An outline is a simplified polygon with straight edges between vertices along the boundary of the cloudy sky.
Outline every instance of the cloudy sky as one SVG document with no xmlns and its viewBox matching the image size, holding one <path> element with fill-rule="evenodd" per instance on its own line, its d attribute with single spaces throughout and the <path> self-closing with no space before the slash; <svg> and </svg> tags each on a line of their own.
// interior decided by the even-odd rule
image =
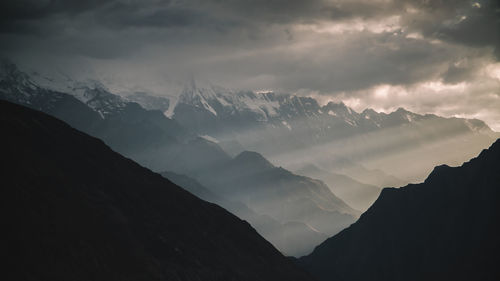
<svg viewBox="0 0 500 281">
<path fill-rule="evenodd" d="M 484 120 L 494 129 L 500 132 L 500 1 L 424 0 L 136 0 L 7 0 L 0 3 L 0 51 L 2 56 L 33 68 L 55 68 L 79 77 L 92 76 L 118 88 L 144 90 L 159 94 L 176 94 L 173 85 L 189 76 L 233 89 L 269 90 L 315 96 L 322 102 L 342 100 L 358 111 L 370 107 L 380 111 L 391 111 L 400 106 L 421 113 L 434 113 L 446 116 L 473 117 Z"/>
</svg>

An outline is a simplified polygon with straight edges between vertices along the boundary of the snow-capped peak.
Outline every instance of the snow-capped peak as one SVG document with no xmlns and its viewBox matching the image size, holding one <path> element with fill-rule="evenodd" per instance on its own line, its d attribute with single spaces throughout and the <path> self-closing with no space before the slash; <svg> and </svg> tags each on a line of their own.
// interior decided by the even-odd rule
<svg viewBox="0 0 500 281">
<path fill-rule="evenodd" d="M 206 109 L 214 115 L 218 115 L 216 111 L 210 104 L 208 100 L 217 98 L 217 91 L 223 91 L 223 89 L 219 87 L 218 88 L 209 83 L 205 85 L 201 84 L 192 79 L 185 86 L 179 98 L 178 102 L 190 104 L 199 107 Z"/>
<path fill-rule="evenodd" d="M 352 126 L 358 126 L 358 122 L 361 117 L 361 115 L 353 110 L 342 102 L 338 103 L 330 102 L 322 108 L 322 112 L 325 112 L 332 117 L 341 119 L 345 122 Z"/>
<path fill-rule="evenodd" d="M 174 107 L 179 104 L 188 104 L 192 106 L 204 109 L 208 111 L 215 116 L 222 114 L 233 114 L 236 112 L 241 112 L 252 113 L 258 116 L 258 120 L 263 121 L 267 120 L 271 117 L 277 115 L 277 111 L 279 107 L 279 102 L 272 93 L 267 92 L 263 93 L 257 93 L 250 91 L 234 91 L 208 83 L 199 82 L 192 79 L 184 88 L 181 94 L 176 102 L 172 104 L 168 111 L 170 113 L 174 112 Z"/>
</svg>

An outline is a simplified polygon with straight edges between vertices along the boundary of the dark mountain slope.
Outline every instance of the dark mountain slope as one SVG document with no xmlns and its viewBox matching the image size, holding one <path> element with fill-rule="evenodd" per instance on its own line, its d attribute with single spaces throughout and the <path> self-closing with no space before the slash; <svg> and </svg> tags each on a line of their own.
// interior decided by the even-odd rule
<svg viewBox="0 0 500 281">
<path fill-rule="evenodd" d="M 74 129 L 54 118 L 39 112 L 0 100 L 0 121 L 3 134 L 2 157 L 3 176 L 2 211 L 3 230 L 2 253 L 8 262 L 4 266 L 4 275 L 10 280 L 294 280 L 309 280 L 308 276 L 296 268 L 246 223 L 216 205 L 200 200 L 159 175 L 148 170 L 114 152 L 100 141 Z"/>
<path fill-rule="evenodd" d="M 500 141 L 497 140 L 488 150 L 484 150 L 478 157 L 456 168 L 437 166 L 424 183 L 406 186 L 400 189 L 385 188 L 375 203 L 361 217 L 356 223 L 317 247 L 311 255 L 301 258 L 299 262 L 322 280 L 386 280 L 500 280 L 500 269 L 498 265 L 500 258 Z"/>
</svg>

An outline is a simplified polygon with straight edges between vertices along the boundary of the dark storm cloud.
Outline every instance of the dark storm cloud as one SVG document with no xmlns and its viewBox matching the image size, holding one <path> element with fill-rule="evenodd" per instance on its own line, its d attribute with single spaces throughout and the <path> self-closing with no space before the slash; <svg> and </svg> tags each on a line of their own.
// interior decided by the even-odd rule
<svg viewBox="0 0 500 281">
<path fill-rule="evenodd" d="M 5 32 L 19 33 L 26 32 L 33 32 L 45 28 L 49 21 L 48 19 L 53 16 L 62 16 L 65 20 L 69 21 L 69 19 L 82 13 L 95 11 L 99 7 L 105 5 L 111 1 L 105 0 L 100 1 L 98 0 L 80 1 L 74 0 L 20 0 L 12 1 L 9 0 L 0 2 L 0 31 Z"/>
<path fill-rule="evenodd" d="M 86 1 L 70 0 L 17 0 L 15 1 L 2 1 L 0 5 L 0 14 L 3 20 L 20 20 L 41 19 L 57 13 L 62 13 L 70 15 L 78 14 L 86 11 L 93 10 L 100 6 L 105 5 L 110 0 L 90 0 Z"/>
<path fill-rule="evenodd" d="M 403 91 L 411 97 L 396 99 L 400 106 L 419 104 L 422 110 L 440 112 L 433 95 L 424 95 L 427 85 L 439 85 L 432 92 L 440 93 L 440 99 L 449 103 L 460 88 L 449 86 L 465 84 L 470 93 L 460 100 L 467 100 L 469 114 L 476 99 L 477 111 L 486 104 L 497 105 L 499 73 L 500 43 L 500 0 L 213 0 L 96 0 L 88 1 L 66 0 L 9 0 L 0 2 L 0 55 L 15 58 L 45 67 L 58 61 L 77 69 L 84 65 L 103 70 L 98 78 L 108 75 L 117 80 L 148 86 L 158 80 L 192 74 L 223 86 L 246 89 L 266 89 L 319 94 L 323 97 L 345 97 L 362 105 L 379 104 L 378 108 L 389 108 L 396 105 L 373 94 L 379 87 L 390 87 L 392 92 Z M 420 97 L 418 101 L 410 96 Z"/>
<path fill-rule="evenodd" d="M 235 54 L 245 48 L 266 50 L 280 45 L 283 34 L 292 45 L 298 36 L 293 28 L 298 24 L 333 24 L 347 22 L 352 19 L 373 20 L 368 25 L 395 15 L 399 17 L 399 37 L 387 32 L 373 33 L 364 31 L 356 35 L 339 34 L 338 40 L 325 43 L 324 34 L 305 39 L 323 42 L 320 48 L 312 48 L 312 55 L 305 52 L 291 58 L 286 52 L 266 53 L 271 57 L 261 60 L 253 55 L 247 62 L 248 55 L 241 57 L 228 56 L 229 60 L 222 59 L 216 63 L 228 69 L 232 68 L 227 61 L 239 61 L 249 69 L 253 69 L 261 74 L 269 70 L 275 81 L 282 81 L 281 88 L 294 89 L 302 87 L 326 92 L 361 88 L 380 83 L 402 84 L 417 82 L 436 73 L 428 70 L 447 59 L 456 60 L 459 53 L 443 52 L 442 48 L 430 45 L 428 40 L 405 40 L 403 32 L 419 32 L 427 39 L 433 38 L 468 45 L 498 47 L 498 1 L 481 1 L 477 2 L 442 0 L 433 1 L 421 0 L 392 1 L 300 0 L 203 0 L 168 1 L 162 0 L 109 0 L 95 1 L 57 0 L 53 1 L 22 0 L 1 2 L 2 24 L 1 29 L 5 43 L 0 48 L 11 51 L 20 48 L 35 48 L 61 54 L 75 54 L 97 58 L 125 58 L 136 52 L 152 46 L 164 46 L 170 52 L 175 52 L 182 56 L 184 50 L 196 45 L 208 49 L 218 46 L 222 53 Z M 457 67 L 451 60 L 444 79 L 451 82 L 466 78 L 472 67 Z M 337 49 L 346 39 L 350 44 L 339 57 Z M 290 68 L 301 74 L 298 79 L 289 73 Z M 275 66 L 258 67 L 267 65 L 272 60 Z M 179 50 L 170 50 L 175 45 Z M 321 56 L 321 61 L 317 61 L 316 57 Z M 257 73 L 244 73 L 251 76 Z"/>
<path fill-rule="evenodd" d="M 410 14 L 403 17 L 404 23 L 408 28 L 420 31 L 427 37 L 432 37 L 464 44 L 472 46 L 491 46 L 495 48 L 497 56 L 500 55 L 500 1 L 496 0 L 460 1 L 426 1 L 423 0 L 419 1 L 409 1 L 409 4 L 418 9 L 419 13 Z"/>
<path fill-rule="evenodd" d="M 194 10 L 183 8 L 172 8 L 152 9 L 145 11 L 137 12 L 136 7 L 130 6 L 119 5 L 117 6 L 112 6 L 102 13 L 108 15 L 108 16 L 102 18 L 101 21 L 117 27 L 128 27 L 132 26 L 139 27 L 163 27 L 167 28 L 176 27 L 182 27 L 201 24 L 205 20 L 204 15 Z"/>
<path fill-rule="evenodd" d="M 142 28 L 152 27 L 161 28 L 173 28 L 192 27 L 222 30 L 229 28 L 255 28 L 262 25 L 277 23 L 285 24 L 300 21 L 309 21 L 321 18 L 341 18 L 347 16 L 346 12 L 334 6 L 325 5 L 324 1 L 318 0 L 305 1 L 299 0 L 265 0 L 245 1 L 223 0 L 189 0 L 179 1 L 158 0 L 130 1 L 120 0 L 86 1 L 66 0 L 52 1 L 22 0 L 18 1 L 8 0 L 0 3 L 1 27 L 0 31 L 17 33 L 28 32 L 33 33 L 51 31 L 56 32 L 65 26 L 78 26 L 84 23 L 93 25 L 97 28 L 110 28 L 117 29 L 137 27 Z"/>
<path fill-rule="evenodd" d="M 128 28 L 201 28 L 207 31 L 226 31 L 230 29 L 261 29 L 270 24 L 283 24 L 312 23 L 320 21 L 340 21 L 352 18 L 370 19 L 386 17 L 392 15 L 400 15 L 403 27 L 421 32 L 427 37 L 435 37 L 444 40 L 452 40 L 465 44 L 498 46 L 500 24 L 499 19 L 500 7 L 499 1 L 487 0 L 477 2 L 442 0 L 433 1 L 423 0 L 390 1 L 302 0 L 188 0 L 181 1 L 169 0 L 128 0 L 94 0 L 88 1 L 66 0 L 7 0 L 0 3 L 1 31 L 14 33 L 31 32 L 56 33 L 68 26 L 86 32 L 109 28 L 117 29 Z M 459 20 L 465 15 L 465 20 Z M 94 26 L 92 30 L 88 25 Z"/>
</svg>

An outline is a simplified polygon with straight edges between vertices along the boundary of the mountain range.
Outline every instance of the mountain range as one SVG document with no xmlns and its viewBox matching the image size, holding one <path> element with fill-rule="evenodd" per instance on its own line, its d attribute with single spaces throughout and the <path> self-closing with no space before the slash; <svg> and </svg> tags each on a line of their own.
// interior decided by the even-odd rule
<svg viewBox="0 0 500 281">
<path fill-rule="evenodd" d="M 268 215 L 280 221 L 298 221 L 306 223 L 315 229 L 326 234 L 336 233 L 354 221 L 360 212 L 353 209 L 333 194 L 323 182 L 303 176 L 296 175 L 280 167 L 276 167 L 259 154 L 255 152 L 244 151 L 231 160 L 213 166 L 213 167 L 196 176 L 213 191 L 229 199 L 239 201 L 260 213 Z M 331 224 L 333 220 L 337 224 Z"/>
<path fill-rule="evenodd" d="M 298 262 L 321 280 L 351 281 L 372 280 L 500 280 L 500 271 L 498 267 L 500 244 L 500 138 L 488 149 L 483 151 L 475 158 L 458 167 L 452 167 L 445 165 L 437 166 L 422 184 L 411 184 L 401 188 L 384 188 L 376 201 L 360 218 L 356 223 L 321 244 L 309 255 L 301 258 Z"/>
<path fill-rule="evenodd" d="M 257 151 L 272 162 L 290 170 L 296 170 L 307 164 L 312 164 L 324 170 L 348 176 L 362 183 L 383 187 L 404 185 L 409 182 L 420 182 L 431 172 L 433 167 L 444 163 L 457 165 L 469 159 L 491 144 L 500 135 L 491 130 L 485 123 L 477 119 L 445 118 L 430 114 L 417 114 L 400 108 L 390 113 L 376 112 L 370 108 L 358 113 L 341 102 L 322 105 L 314 98 L 285 94 L 231 90 L 208 83 L 202 83 L 193 79 L 186 84 L 177 97 L 167 96 L 154 96 L 145 92 L 135 92 L 125 95 L 122 100 L 137 102 L 145 109 L 161 110 L 185 129 L 215 142 L 233 157 L 243 151 Z M 58 79 L 34 73 L 28 76 L 40 87 L 70 94 L 83 100 L 82 87 L 95 88 L 104 86 L 98 81 L 77 82 L 65 77 Z M 410 163 L 405 159 L 414 159 Z"/>
<path fill-rule="evenodd" d="M 2 158 L 4 195 L 2 218 L 4 225 L 3 254 L 6 259 L 4 274 L 7 279 L 26 280 L 313 280 L 306 273 L 299 269 L 259 235 L 250 225 L 216 205 L 201 200 L 159 175 L 114 152 L 100 140 L 72 128 L 63 122 L 43 113 L 4 101 L 0 101 L 0 121 L 3 133 Z"/>
<path fill-rule="evenodd" d="M 185 128 L 176 121 L 165 116 L 162 112 L 155 110 L 146 110 L 138 104 L 111 93 L 95 81 L 84 84 L 71 81 L 65 84 L 57 83 L 58 87 L 50 86 L 46 78 L 35 76 L 35 78 L 21 71 L 13 64 L 4 64 L 0 84 L 0 98 L 27 106 L 50 114 L 91 135 L 101 139 L 114 150 L 155 171 L 167 171 L 189 176 L 199 181 L 217 195 L 237 203 L 242 210 L 230 209 L 256 225 L 258 231 L 285 253 L 298 256 L 309 253 L 317 243 L 334 234 L 355 221 L 360 212 L 349 207 L 340 199 L 334 195 L 327 186 L 318 181 L 295 175 L 283 169 L 269 167 L 266 160 L 256 162 L 247 170 L 243 159 L 234 159 L 229 155 L 216 143 Z M 240 201 L 255 195 L 264 196 L 263 190 L 267 190 L 267 195 L 275 193 L 280 194 L 267 201 L 267 206 L 256 205 L 254 200 L 250 208 Z M 229 167 L 234 164 L 239 170 L 233 169 L 231 175 L 233 182 L 223 182 L 223 177 L 227 176 L 213 167 Z M 233 185 L 235 190 L 239 190 L 242 197 L 235 197 L 220 189 Z M 250 168 L 270 170 L 260 174 L 255 173 L 252 178 L 247 177 L 247 173 L 254 173 Z M 279 214 L 269 206 L 283 206 Z M 268 220 L 262 220 L 262 215 L 272 218 L 277 223 L 272 223 Z M 294 205 L 286 202 L 298 202 L 302 200 L 303 204 Z M 301 244 L 286 241 L 297 241 L 299 236 Z M 219 182 L 214 181 L 214 175 L 218 175 Z M 303 216 L 307 209 L 310 215 Z M 320 200 L 319 194 L 326 195 Z M 65 90 L 64 94 L 55 90 Z M 319 223 L 326 220 L 328 224 Z"/>
<path fill-rule="evenodd" d="M 409 182 L 421 182 L 434 166 L 445 163 L 456 165 L 471 158 L 493 142 L 500 135 L 491 130 L 485 123 L 477 119 L 445 118 L 430 114 L 423 115 L 410 112 L 401 108 L 389 114 L 368 109 L 358 113 L 342 103 L 329 103 L 321 106 L 315 98 L 268 92 L 257 92 L 230 90 L 217 86 L 192 80 L 183 88 L 178 97 L 154 96 L 144 92 L 137 92 L 121 97 L 110 93 L 100 82 L 92 80 L 81 82 L 64 76 L 56 78 L 36 73 L 27 74 L 18 70 L 15 76 L 21 76 L 39 88 L 68 94 L 87 104 L 101 115 L 107 112 L 115 112 L 133 102 L 139 103 L 145 109 L 161 110 L 185 130 L 216 143 L 233 157 L 243 151 L 257 151 L 272 162 L 289 170 L 297 170 L 310 163 L 323 170 L 348 176 L 359 182 L 380 187 L 404 185 Z M 157 153 L 150 152 L 147 158 L 152 168 L 159 171 L 164 170 L 160 159 L 153 159 Z M 5 63 L 3 69 L 16 68 L 12 63 Z M 101 102 L 105 92 L 112 94 Z M 98 99 L 91 99 L 101 92 Z M 414 159 L 410 164 L 408 158 Z"/>
<path fill-rule="evenodd" d="M 453 118 L 449 119 L 430 115 L 420 115 L 401 109 L 389 114 L 366 110 L 360 114 L 341 103 L 322 106 L 313 98 L 267 93 L 232 91 L 212 85 L 202 86 L 193 81 L 185 87 L 178 99 L 174 100 L 138 93 L 124 97 L 112 93 L 99 81 L 76 81 L 64 76 L 57 79 L 35 73 L 29 74 L 18 69 L 16 65 L 4 62 L 0 68 L 0 98 L 46 112 L 93 136 L 100 138 L 114 150 L 157 172 L 170 172 L 188 176 L 224 201 L 211 200 L 250 222 L 263 236 L 288 255 L 300 256 L 309 253 L 315 245 L 353 223 L 362 211 L 366 210 L 377 197 L 382 187 L 403 185 L 409 181 L 404 172 L 392 177 L 389 172 L 405 170 L 414 171 L 439 161 L 451 164 L 490 144 L 496 135 L 482 121 Z"/>
<path fill-rule="evenodd" d="M 369 108 L 359 113 L 341 103 L 330 102 L 322 107 L 315 98 L 268 92 L 259 93 L 246 91 L 233 91 L 210 85 L 198 85 L 193 81 L 188 84 L 175 103 L 169 108 L 172 118 L 187 128 L 201 135 L 207 135 L 217 140 L 220 146 L 234 155 L 246 150 L 257 151 L 272 162 L 289 169 L 294 170 L 307 162 L 325 170 L 346 175 L 363 183 L 375 185 L 381 187 L 402 185 L 409 182 L 417 182 L 423 180 L 433 167 L 442 163 L 459 164 L 480 152 L 482 148 L 489 146 L 499 135 L 491 130 L 485 123 L 477 119 L 445 118 L 430 114 L 423 115 L 410 112 L 402 108 L 390 113 L 377 112 Z M 373 177 L 370 173 L 376 169 L 379 176 Z M 406 159 L 414 159 L 410 164 Z"/>
</svg>

